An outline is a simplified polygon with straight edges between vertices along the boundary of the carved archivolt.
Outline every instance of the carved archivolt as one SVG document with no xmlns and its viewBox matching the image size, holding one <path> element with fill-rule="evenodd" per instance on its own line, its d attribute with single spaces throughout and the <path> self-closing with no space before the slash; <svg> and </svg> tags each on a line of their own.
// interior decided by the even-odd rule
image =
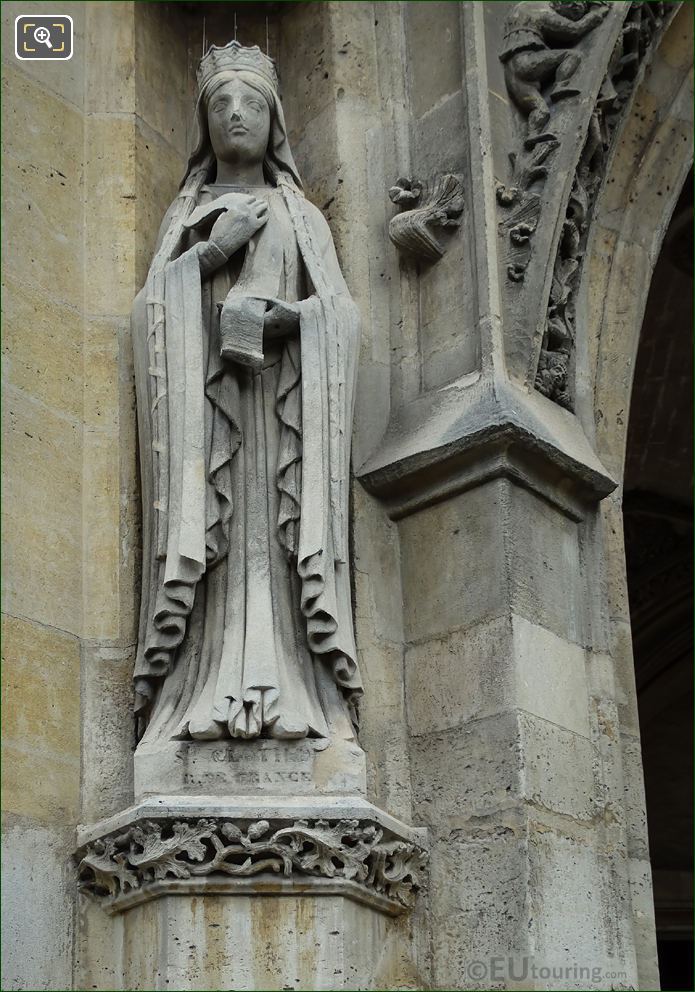
<svg viewBox="0 0 695 992">
<path fill-rule="evenodd" d="M 587 244 L 591 213 L 604 177 L 608 153 L 643 60 L 653 49 L 657 37 L 665 23 L 667 13 L 675 11 L 676 4 L 633 2 L 615 46 L 591 116 L 587 135 L 574 178 L 554 266 L 545 330 L 535 383 L 535 387 L 542 393 L 568 409 L 573 409 L 570 371 L 575 335 L 575 297 Z"/>
<path fill-rule="evenodd" d="M 574 78 L 581 63 L 580 54 L 572 48 L 599 24 L 608 13 L 608 5 L 601 0 L 595 3 L 524 3 L 515 4 L 506 20 L 503 45 L 499 56 L 504 66 L 506 86 L 512 101 L 526 121 L 522 146 L 510 154 L 512 169 L 512 185 L 508 187 L 499 184 L 496 196 L 501 207 L 515 208 L 502 225 L 507 232 L 509 241 L 507 268 L 508 278 L 514 282 L 522 281 L 531 256 L 531 239 L 537 227 L 541 210 L 540 188 L 547 176 L 552 156 L 561 143 L 552 119 L 554 106 L 580 94 Z"/>
<path fill-rule="evenodd" d="M 507 212 L 499 227 L 507 242 L 506 271 L 511 283 L 523 282 L 532 256 L 533 238 L 541 220 L 544 205 L 543 192 L 550 169 L 562 143 L 573 139 L 576 129 L 570 117 L 557 114 L 560 107 L 582 94 L 578 81 L 581 57 L 575 46 L 599 26 L 611 7 L 602 0 L 583 2 L 519 3 L 512 8 L 506 22 L 504 40 L 499 56 L 503 64 L 508 95 L 524 120 L 521 145 L 511 152 L 512 184 L 497 186 L 497 202 Z M 535 379 L 536 390 L 568 409 L 573 409 L 573 372 L 575 291 L 579 281 L 593 206 L 603 179 L 608 152 L 643 61 L 653 49 L 669 15 L 679 4 L 636 0 L 627 7 L 626 16 L 595 103 L 590 113 L 586 139 L 575 172 L 555 259 L 542 344 Z"/>
<path fill-rule="evenodd" d="M 200 818 L 164 823 L 148 820 L 94 841 L 78 852 L 80 890 L 100 901 L 111 913 L 132 904 L 131 895 L 137 891 L 143 899 L 163 892 L 162 881 L 209 877 L 245 878 L 271 872 L 288 878 L 303 876 L 349 882 L 390 902 L 392 912 L 410 908 L 422 883 L 426 860 L 425 851 L 413 843 L 392 835 L 374 821 L 352 819 L 300 821 L 282 825 L 263 819 L 242 823 L 216 818 Z"/>
</svg>

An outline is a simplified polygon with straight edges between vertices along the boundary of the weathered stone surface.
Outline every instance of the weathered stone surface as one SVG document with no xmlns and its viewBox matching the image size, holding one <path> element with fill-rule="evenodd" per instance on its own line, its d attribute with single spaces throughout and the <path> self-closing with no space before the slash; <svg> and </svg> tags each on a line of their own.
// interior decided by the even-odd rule
<svg viewBox="0 0 695 992">
<path fill-rule="evenodd" d="M 24 616 L 74 634 L 79 634 L 82 617 L 82 573 L 80 501 L 82 465 L 81 424 L 16 388 L 7 386 L 3 398 L 4 470 L 7 475 L 3 504 L 4 531 L 8 536 L 3 563 L 5 607 L 9 613 Z M 65 513 L 65 507 L 75 508 L 77 512 Z M 40 568 L 41 582 L 36 581 Z"/>
<path fill-rule="evenodd" d="M 134 655 L 134 644 L 124 648 L 102 646 L 102 642 L 83 641 L 81 656 L 82 680 L 82 774 L 80 820 L 85 823 L 93 822 L 111 815 L 133 803 L 133 753 L 135 745 L 135 730 L 133 718 L 132 668 Z"/>
<path fill-rule="evenodd" d="M 161 217 L 175 196 L 190 148 L 193 72 L 204 31 L 194 4 L 68 3 L 77 30 L 75 58 L 63 65 L 17 63 L 12 50 L 14 15 L 42 9 L 5 3 L 6 261 L 6 598 L 8 633 L 6 777 L 9 927 L 3 988 L 505 988 L 513 983 L 489 969 L 492 956 L 528 956 L 541 968 L 600 967 L 602 975 L 525 978 L 528 988 L 656 987 L 658 980 L 621 515 L 622 477 L 632 378 L 644 303 L 661 238 L 691 160 L 692 10 L 684 4 L 627 92 L 625 111 L 577 253 L 565 239 L 583 155 L 623 20 L 645 5 L 611 4 L 603 21 L 568 48 L 582 57 L 569 79 L 581 92 L 550 104 L 563 144 L 540 188 L 543 226 L 532 232 L 531 294 L 507 280 L 509 226 L 495 200 L 496 180 L 510 185 L 513 150 L 522 166 L 527 122 L 507 90 L 500 58 L 508 15 L 530 9 L 512 4 L 289 4 L 269 14 L 269 51 L 279 56 L 290 138 L 309 198 L 328 219 L 343 273 L 365 320 L 361 351 L 350 540 L 357 655 L 365 686 L 356 765 L 341 781 L 393 814 L 431 828 L 431 884 L 412 914 L 397 920 L 337 892 L 313 892 L 273 874 L 260 894 L 173 891 L 112 917 L 80 898 L 73 978 L 74 873 L 67 860 L 74 825 L 118 813 L 133 797 L 130 669 L 136 634 L 140 538 L 129 306 L 147 271 Z M 398 177 L 443 172 L 461 174 L 467 206 L 441 260 L 428 269 L 400 263 L 386 233 L 393 209 L 383 191 Z M 531 389 L 559 264 L 573 264 L 586 251 L 573 285 L 575 414 Z M 292 808 L 294 818 L 362 815 L 324 792 L 335 787 L 335 764 L 320 776 L 312 758 L 312 793 Z M 238 37 L 266 47 L 265 15 L 245 6 Z M 223 793 L 254 787 L 252 823 L 281 797 L 222 775 Z M 223 45 L 231 35 L 227 9 L 207 11 L 207 39 Z M 296 746 L 264 740 L 243 774 L 262 773 L 263 758 Z M 187 782 L 168 771 L 169 785 L 203 789 L 209 777 Z M 229 748 L 203 742 L 200 755 Z M 482 959 L 487 975 L 469 970 Z"/>
<path fill-rule="evenodd" d="M 80 684 L 79 643 L 75 637 L 37 623 L 5 615 L 3 619 L 3 703 L 6 711 L 3 726 L 3 809 L 8 813 L 19 815 L 50 825 L 75 816 L 79 801 L 80 752 L 79 748 Z"/>
<path fill-rule="evenodd" d="M 3 936 L 2 985 L 6 990 L 57 990 L 73 988 L 73 949 L 76 889 L 73 873 L 67 869 L 75 834 L 70 827 L 62 826 L 52 817 L 49 823 L 36 823 L 29 809 L 30 818 L 9 814 L 3 814 L 3 873 L 2 902 Z M 37 772 L 27 769 L 27 783 Z"/>
<path fill-rule="evenodd" d="M 135 757 L 135 793 L 137 798 L 158 793 L 189 795 L 308 795 L 365 794 L 365 754 L 357 744 L 338 740 L 332 742 L 307 740 L 292 741 L 262 740 L 250 746 L 243 740 L 227 740 L 213 741 L 175 741 L 151 745 L 141 744 Z"/>
</svg>

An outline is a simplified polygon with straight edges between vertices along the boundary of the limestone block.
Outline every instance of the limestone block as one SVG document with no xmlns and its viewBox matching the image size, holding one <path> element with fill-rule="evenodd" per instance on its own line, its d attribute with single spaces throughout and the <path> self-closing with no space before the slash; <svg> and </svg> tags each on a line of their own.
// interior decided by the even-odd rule
<svg viewBox="0 0 695 992">
<path fill-rule="evenodd" d="M 80 989 L 114 990 L 126 988 L 123 977 L 124 916 L 111 917 L 104 913 L 100 906 L 91 900 L 78 894 L 76 901 L 76 930 L 74 976 L 74 987 Z M 156 972 L 156 963 L 153 961 L 151 975 Z M 156 987 L 151 983 L 150 988 Z"/>
<path fill-rule="evenodd" d="M 190 80 L 188 66 L 187 38 L 179 19 L 179 11 L 175 9 L 166 12 L 154 5 L 134 4 L 132 56 L 136 68 L 134 110 L 138 116 L 167 141 L 178 158 L 186 156 L 192 148 L 191 138 L 192 106 L 188 98 Z"/>
<path fill-rule="evenodd" d="M 119 428 L 120 395 L 122 387 L 119 364 L 122 337 L 130 332 L 128 317 L 87 317 L 84 323 L 84 397 L 82 409 L 83 420 L 88 429 L 104 432 L 117 432 Z"/>
<path fill-rule="evenodd" d="M 3 933 L 2 977 L 0 983 L 5 990 L 63 990 L 73 988 L 72 953 L 75 889 L 74 877 L 68 868 L 73 836 L 72 828 L 53 821 L 42 825 L 20 817 L 3 816 L 3 866 L 2 907 Z"/>
<path fill-rule="evenodd" d="M 291 93 L 293 97 L 284 108 L 290 143 L 294 151 L 296 142 L 306 130 L 307 126 L 332 104 L 335 98 L 333 83 L 330 74 L 328 47 L 329 37 L 329 25 L 325 6 L 320 9 L 307 7 L 293 10 L 290 16 L 283 16 L 281 24 L 279 62 L 282 69 L 282 83 L 284 92 Z"/>
<path fill-rule="evenodd" d="M 520 617 L 513 616 L 484 622 L 464 631 L 455 631 L 449 636 L 411 645 L 406 648 L 406 689 L 410 731 L 415 735 L 452 728 L 472 719 L 488 716 L 501 711 L 518 708 L 589 738 L 588 705 L 584 652 L 582 648 Z"/>
<path fill-rule="evenodd" d="M 3 321 L 3 373 L 7 383 L 38 399 L 58 412 L 76 419 L 82 416 L 81 376 L 82 372 L 82 318 L 78 311 L 36 291 L 25 279 L 12 275 L 7 271 L 4 280 Z"/>
<path fill-rule="evenodd" d="M 522 803 L 541 807 L 588 823 L 598 810 L 593 775 L 593 765 L 596 759 L 595 747 L 585 738 L 523 712 L 509 712 L 473 721 L 455 730 L 414 738 L 412 745 L 413 804 L 418 820 L 434 826 L 444 821 L 459 826 L 463 833 L 475 834 L 480 819 L 498 811 L 510 809 Z"/>
<path fill-rule="evenodd" d="M 92 317 L 85 321 L 84 398 L 84 428 L 83 515 L 85 636 L 132 640 L 136 617 L 135 563 L 139 553 L 139 493 L 137 485 L 134 395 L 129 318 Z"/>
<path fill-rule="evenodd" d="M 135 157 L 135 125 L 132 119 L 93 114 L 88 118 L 85 169 L 85 187 L 87 194 L 85 225 L 86 278 L 85 291 L 85 310 L 92 315 L 124 315 L 129 313 L 134 296 L 140 287 L 135 284 L 134 235 L 136 210 Z"/>
<path fill-rule="evenodd" d="M 509 495 L 510 514 L 506 525 L 511 555 L 510 568 L 511 600 L 514 612 L 570 641 L 583 644 L 584 635 L 584 604 L 581 592 L 582 584 L 577 525 L 534 494 L 510 484 Z"/>
<path fill-rule="evenodd" d="M 447 634 L 454 630 L 467 628 L 484 618 L 498 616 L 505 612 L 509 603 L 504 546 L 503 516 L 506 491 L 504 480 L 496 480 L 408 517 L 400 523 L 404 598 L 407 604 L 405 620 L 407 641 L 416 641 Z"/>
<path fill-rule="evenodd" d="M 85 65 L 86 83 L 84 91 L 84 107 L 87 114 L 109 112 L 126 114 L 135 111 L 135 45 L 137 36 L 135 25 L 137 4 L 126 2 L 96 2 L 92 1 L 82 5 L 86 16 L 86 31 L 90 54 Z M 164 62 L 162 66 L 172 64 L 172 60 Z M 138 73 L 143 70 L 138 65 Z"/>
<path fill-rule="evenodd" d="M 478 838 L 471 840 L 461 839 L 456 828 L 443 836 L 433 847 L 431 869 L 431 927 L 433 950 L 432 987 L 442 989 L 502 989 L 507 987 L 506 980 L 495 978 L 491 961 L 496 956 L 522 954 L 528 945 L 526 912 L 527 888 L 526 874 L 527 848 L 523 831 L 517 837 L 514 827 L 502 819 L 481 828 Z"/>
<path fill-rule="evenodd" d="M 119 451 L 120 441 L 117 434 L 90 428 L 84 432 L 83 515 L 83 545 L 84 617 L 83 634 L 89 638 L 103 637 L 117 640 L 120 633 L 120 582 L 121 544 L 120 524 L 121 512 Z"/>
<path fill-rule="evenodd" d="M 514 662 L 517 684 L 516 704 L 526 711 L 586 738 L 590 736 L 588 713 L 588 691 L 586 675 L 586 655 L 584 649 L 569 641 L 564 640 L 542 626 L 529 623 L 525 618 L 512 615 Z"/>
<path fill-rule="evenodd" d="M 604 312 L 596 387 L 596 430 L 598 450 L 608 470 L 617 478 L 622 477 L 628 411 L 625 407 L 625 397 L 629 396 L 634 369 L 634 351 L 637 345 L 637 336 L 634 329 L 635 308 L 631 306 L 626 310 L 624 302 L 626 298 L 642 301 L 638 313 L 646 300 L 646 292 L 651 278 L 651 266 L 647 253 L 641 246 L 619 241 L 616 245 L 613 266 L 614 272 L 604 304 Z"/>
<path fill-rule="evenodd" d="M 135 118 L 93 114 L 88 119 L 88 151 L 85 167 L 85 185 L 88 197 L 86 217 L 87 282 L 85 296 L 86 311 L 92 315 L 129 315 L 134 297 L 143 284 L 162 218 L 176 192 L 184 167 L 184 159 L 157 135 Z"/>
<path fill-rule="evenodd" d="M 407 67 L 410 79 L 410 96 L 412 112 L 415 118 L 420 118 L 446 97 L 460 89 L 462 82 L 462 65 L 460 11 L 458 7 L 447 3 L 438 2 L 427 4 L 409 4 L 404 11 L 404 22 L 408 55 Z"/>
<path fill-rule="evenodd" d="M 394 730 L 391 735 L 378 735 L 370 732 L 371 728 L 367 725 L 361 733 L 361 738 L 364 742 L 367 766 L 367 793 L 373 801 L 393 815 L 408 822 L 412 821 L 412 797 L 407 736 L 400 728 Z"/>
<path fill-rule="evenodd" d="M 577 989 L 636 988 L 635 962 L 631 935 L 626 929 L 627 915 L 620 902 L 609 860 L 603 858 L 592 841 L 586 842 L 549 829 L 541 820 L 530 824 L 528 856 L 530 880 L 528 913 L 532 921 L 533 949 L 536 963 L 551 968 L 589 968 L 589 976 L 570 972 L 562 981 L 562 988 Z M 551 973 L 546 980 L 530 987 L 555 990 L 558 986 Z M 622 978 L 613 978 L 613 973 L 622 973 Z"/>
<path fill-rule="evenodd" d="M 622 491 L 601 503 L 600 511 L 603 519 L 604 553 L 604 564 L 606 576 L 608 614 L 613 622 L 629 623 L 630 613 L 626 574 L 625 551 L 625 543 L 622 512 Z"/>
<path fill-rule="evenodd" d="M 30 612 L 33 619 L 72 633 L 79 633 L 82 619 L 81 530 L 80 500 L 82 467 L 81 450 L 81 425 L 9 385 L 4 391 L 4 465 L 6 476 L 3 504 L 3 518 L 7 537 L 4 560 L 5 576 L 5 607 L 9 613 L 24 615 Z M 77 513 L 65 513 L 66 507 L 78 507 Z"/>
<path fill-rule="evenodd" d="M 628 852 L 629 857 L 649 861 L 649 846 L 647 830 L 646 805 L 644 786 L 640 740 L 626 733 L 622 733 L 620 738 L 624 788 L 624 803 Z"/>
<path fill-rule="evenodd" d="M 593 770 L 597 758 L 595 746 L 584 737 L 561 728 L 546 720 L 542 720 L 522 712 L 519 716 L 523 765 L 522 776 L 524 796 L 535 806 L 571 817 L 578 822 L 590 823 L 600 811 L 600 797 L 597 793 Z"/>
<path fill-rule="evenodd" d="M 465 148 L 460 136 L 466 133 L 465 100 L 463 93 L 459 91 L 437 104 L 420 118 L 412 136 L 412 155 L 413 169 L 417 174 L 430 175 L 438 172 L 459 174 L 466 173 Z"/>
<path fill-rule="evenodd" d="M 3 73 L 3 121 L 6 138 L 3 147 L 5 168 L 3 192 L 7 206 L 3 231 L 4 245 L 13 249 L 6 251 L 5 271 L 17 282 L 29 287 L 34 295 L 79 308 L 82 302 L 82 180 L 83 117 L 75 108 L 12 66 L 7 66 Z"/>
<path fill-rule="evenodd" d="M 374 36 L 375 18 L 372 8 L 337 2 L 327 6 L 330 50 L 332 56 L 331 75 L 335 85 L 345 87 L 345 95 L 351 98 L 363 99 L 377 109 L 380 102 Z"/>
<path fill-rule="evenodd" d="M 660 989 L 660 982 L 654 923 L 654 907 L 651 864 L 648 859 L 630 858 L 628 865 L 635 952 L 641 989 Z"/>
<path fill-rule="evenodd" d="M 139 798 L 159 793 L 196 796 L 255 795 L 291 796 L 296 795 L 332 795 L 341 794 L 364 795 L 366 791 L 365 754 L 356 743 L 338 739 L 307 739 L 293 740 L 264 739 L 251 742 L 237 740 L 205 741 L 175 740 L 151 745 L 140 743 L 135 754 L 135 797 Z"/>
<path fill-rule="evenodd" d="M 199 897 L 173 896 L 129 910 L 123 925 L 123 969 L 119 978 L 125 989 L 174 988 L 184 990 L 206 990 L 211 988 L 260 989 L 344 989 L 417 988 L 423 985 L 410 948 L 407 927 L 339 896 L 318 898 L 310 896 L 216 896 L 211 894 Z"/>
<path fill-rule="evenodd" d="M 109 816 L 133 803 L 133 767 L 132 756 L 135 745 L 135 729 L 133 711 L 132 673 L 134 660 L 134 647 L 113 648 L 82 642 L 82 780 L 80 817 L 85 823 Z"/>
<path fill-rule="evenodd" d="M 421 328 L 422 354 L 422 382 L 423 390 L 432 390 L 452 382 L 462 376 L 475 371 L 479 367 L 480 361 L 479 339 L 476 333 L 472 333 L 473 324 L 469 299 L 461 305 L 440 313 Z"/>
<path fill-rule="evenodd" d="M 635 987 L 635 971 L 625 913 L 616 912 L 619 896 L 611 870 L 589 831 L 574 832 L 569 820 L 566 834 L 543 813 L 527 817 L 509 812 L 477 822 L 475 833 L 456 828 L 441 832 L 432 852 L 432 928 L 434 947 L 434 988 L 504 989 L 509 987 L 532 989 L 595 989 Z M 599 918 L 606 925 L 596 926 Z M 623 979 L 612 977 L 619 972 Z"/>
<path fill-rule="evenodd" d="M 2 625 L 3 637 L 3 703 L 5 707 L 3 734 L 5 743 L 29 748 L 33 752 L 49 759 L 79 761 L 80 674 L 79 643 L 75 637 L 56 629 L 4 614 Z"/>
<path fill-rule="evenodd" d="M 639 736 L 639 715 L 638 711 L 631 629 L 629 623 L 615 619 L 611 624 L 611 654 L 614 668 L 616 688 L 616 702 L 618 707 L 620 726 L 622 730 L 634 736 Z"/>
<path fill-rule="evenodd" d="M 601 226 L 596 220 L 592 235 L 592 246 L 585 260 L 587 284 L 591 286 L 591 291 L 580 305 L 586 305 L 587 335 L 588 354 L 587 359 L 587 384 L 583 381 L 584 369 L 578 368 L 577 391 L 579 395 L 584 389 L 593 402 L 594 391 L 598 370 L 597 366 L 601 335 L 601 327 L 611 271 L 611 263 L 618 237 L 618 233 Z M 594 413 L 592 409 L 590 420 L 593 426 Z"/>
<path fill-rule="evenodd" d="M 355 606 L 356 620 L 364 627 L 375 633 L 381 638 L 400 643 L 403 636 L 402 597 L 400 574 L 400 549 L 397 526 L 388 518 L 381 504 L 367 493 L 358 484 L 352 490 L 355 524 L 353 557 L 356 589 Z"/>
<path fill-rule="evenodd" d="M 514 706 L 516 682 L 514 668 L 511 618 L 498 617 L 440 637 L 408 645 L 405 652 L 405 684 L 409 731 L 416 737 L 461 726 L 469 720 L 485 717 Z"/>
<path fill-rule="evenodd" d="M 680 117 L 667 117 L 659 128 L 660 140 L 651 143 L 647 150 L 640 155 L 638 181 L 633 195 L 640 204 L 640 210 L 625 213 L 620 235 L 627 241 L 639 244 L 647 251 L 653 267 L 670 215 L 664 211 L 663 200 L 673 199 L 681 187 L 685 176 L 684 163 L 684 149 L 689 149 L 692 156 L 692 117 L 686 117 L 685 108 L 689 107 L 692 115 L 692 81 L 683 93 L 681 107 L 676 108 Z M 647 94 L 640 94 L 640 103 L 648 102 Z M 617 174 L 615 185 L 619 185 L 621 177 Z M 650 189 L 650 196 L 643 193 L 645 189 Z M 639 120 L 633 113 L 631 121 Z M 644 117 L 650 117 L 648 108 Z"/>
<path fill-rule="evenodd" d="M 73 23 L 73 57 L 64 61 L 19 61 L 15 55 L 15 38 L 14 23 L 17 16 L 35 14 L 44 15 L 53 12 L 46 7 L 45 0 L 29 0 L 25 3 L 8 0 L 2 4 L 2 58 L 6 71 L 19 72 L 33 80 L 45 91 L 50 91 L 74 108 L 82 110 L 84 101 L 85 39 L 85 3 L 73 0 L 60 4 L 59 13 L 71 16 Z M 7 142 L 10 133 L 7 129 L 4 136 Z M 25 110 L 30 109 L 27 103 Z"/>
</svg>

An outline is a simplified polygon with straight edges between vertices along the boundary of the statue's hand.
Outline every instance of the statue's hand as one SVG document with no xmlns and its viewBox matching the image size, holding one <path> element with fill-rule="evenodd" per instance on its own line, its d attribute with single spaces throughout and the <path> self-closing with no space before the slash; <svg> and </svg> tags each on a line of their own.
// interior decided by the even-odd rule
<svg viewBox="0 0 695 992">
<path fill-rule="evenodd" d="M 292 336 L 298 331 L 300 322 L 299 313 L 292 305 L 280 300 L 272 300 L 264 318 L 264 336 L 272 340 Z"/>
<path fill-rule="evenodd" d="M 248 242 L 253 235 L 268 221 L 268 205 L 265 200 L 242 194 L 234 194 L 234 200 L 227 198 L 228 206 L 218 217 L 212 227 L 209 238 L 228 258 Z"/>
</svg>

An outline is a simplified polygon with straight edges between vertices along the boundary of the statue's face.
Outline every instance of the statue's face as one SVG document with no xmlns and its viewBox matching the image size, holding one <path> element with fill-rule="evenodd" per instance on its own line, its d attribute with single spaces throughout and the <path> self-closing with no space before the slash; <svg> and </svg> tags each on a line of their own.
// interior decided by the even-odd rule
<svg viewBox="0 0 695 992">
<path fill-rule="evenodd" d="M 213 92 L 208 104 L 207 112 L 208 126 L 212 147 L 218 161 L 237 163 L 257 163 L 263 160 L 267 148 L 270 126 L 270 109 L 266 100 L 259 92 L 240 79 L 235 78 L 223 84 Z"/>
</svg>

